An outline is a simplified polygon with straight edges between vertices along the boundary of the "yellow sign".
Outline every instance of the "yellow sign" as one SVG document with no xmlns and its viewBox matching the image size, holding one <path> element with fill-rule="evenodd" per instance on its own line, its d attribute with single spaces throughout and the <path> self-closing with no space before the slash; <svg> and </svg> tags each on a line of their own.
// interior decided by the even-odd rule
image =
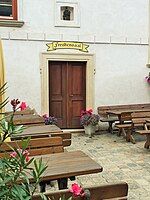
<svg viewBox="0 0 150 200">
<path fill-rule="evenodd" d="M 84 52 L 88 52 L 88 49 L 89 45 L 79 42 L 54 42 L 46 44 L 48 47 L 47 51 L 53 51 L 57 49 L 74 49 Z"/>
</svg>

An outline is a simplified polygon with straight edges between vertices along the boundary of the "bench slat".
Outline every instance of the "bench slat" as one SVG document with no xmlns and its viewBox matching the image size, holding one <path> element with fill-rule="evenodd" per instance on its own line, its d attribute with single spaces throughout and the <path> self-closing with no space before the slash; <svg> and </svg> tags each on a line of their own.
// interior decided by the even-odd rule
<svg viewBox="0 0 150 200">
<path fill-rule="evenodd" d="M 101 185 L 101 186 L 85 188 L 86 190 L 87 188 L 90 192 L 90 199 L 93 200 L 113 199 L 115 198 L 119 200 L 123 199 L 125 200 L 127 199 L 128 191 L 128 184 L 126 183 L 117 183 L 119 184 L 115 184 Z M 72 196 L 69 190 L 61 190 L 57 191 L 51 192 L 45 195 L 51 199 L 59 200 L 64 194 L 66 199 L 67 199 Z M 40 200 L 40 196 L 39 195 L 35 195 L 33 198 L 33 200 Z M 76 198 L 76 200 L 81 200 L 84 198 L 78 197 L 80 198 Z"/>
<path fill-rule="evenodd" d="M 63 142 L 61 137 L 51 137 L 49 138 L 31 139 L 27 148 L 31 156 L 35 155 L 39 155 L 53 153 L 63 152 L 64 151 Z M 5 151 L 9 153 L 13 151 L 12 150 L 8 145 L 12 145 L 10 146 L 17 149 L 20 148 L 22 148 L 22 141 L 17 140 L 17 141 L 8 142 L 3 144 L 2 143 L 0 157 L 3 157 L 4 155 L 3 151 L 4 152 Z"/>
</svg>

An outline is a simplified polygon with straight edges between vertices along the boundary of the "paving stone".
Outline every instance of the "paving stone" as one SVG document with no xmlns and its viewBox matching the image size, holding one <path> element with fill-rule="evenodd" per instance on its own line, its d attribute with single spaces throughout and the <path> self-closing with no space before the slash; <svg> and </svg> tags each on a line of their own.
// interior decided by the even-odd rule
<svg viewBox="0 0 150 200">
<path fill-rule="evenodd" d="M 125 141 L 124 137 L 117 137 L 116 134 L 110 134 L 106 132 L 101 132 L 92 138 L 89 138 L 83 134 L 72 134 L 72 145 L 66 148 L 68 151 L 81 150 L 91 157 L 93 159 L 103 167 L 103 172 L 101 173 L 86 175 L 77 177 L 76 181 L 84 187 L 100 185 L 101 184 L 114 183 L 122 181 L 128 182 L 129 186 L 129 200 L 150 200 L 150 150 L 144 149 L 145 140 L 141 139 L 138 142 L 138 136 L 135 137 L 137 142 L 136 144 L 129 143 Z"/>
</svg>

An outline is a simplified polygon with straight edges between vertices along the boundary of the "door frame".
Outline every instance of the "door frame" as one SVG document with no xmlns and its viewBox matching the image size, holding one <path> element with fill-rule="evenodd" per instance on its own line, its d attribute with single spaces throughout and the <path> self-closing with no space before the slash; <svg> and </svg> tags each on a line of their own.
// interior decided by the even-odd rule
<svg viewBox="0 0 150 200">
<path fill-rule="evenodd" d="M 95 73 L 94 60 L 94 54 L 83 54 L 61 53 L 53 53 L 45 52 L 47 53 L 42 53 L 40 56 L 41 64 L 40 68 L 41 82 L 41 114 L 45 114 L 45 113 L 49 114 L 49 93 L 48 74 L 48 65 L 49 61 L 77 61 L 86 62 L 86 108 L 94 108 L 95 91 L 94 90 L 94 77 Z"/>
</svg>

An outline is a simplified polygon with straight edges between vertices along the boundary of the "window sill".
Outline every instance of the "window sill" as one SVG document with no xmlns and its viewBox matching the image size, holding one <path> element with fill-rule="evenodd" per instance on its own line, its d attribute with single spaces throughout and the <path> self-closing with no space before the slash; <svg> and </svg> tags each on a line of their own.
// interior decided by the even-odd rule
<svg viewBox="0 0 150 200">
<path fill-rule="evenodd" d="M 0 18 L 0 27 L 21 27 L 25 24 L 24 23 L 23 21 L 11 20 L 1 20 Z"/>
</svg>

